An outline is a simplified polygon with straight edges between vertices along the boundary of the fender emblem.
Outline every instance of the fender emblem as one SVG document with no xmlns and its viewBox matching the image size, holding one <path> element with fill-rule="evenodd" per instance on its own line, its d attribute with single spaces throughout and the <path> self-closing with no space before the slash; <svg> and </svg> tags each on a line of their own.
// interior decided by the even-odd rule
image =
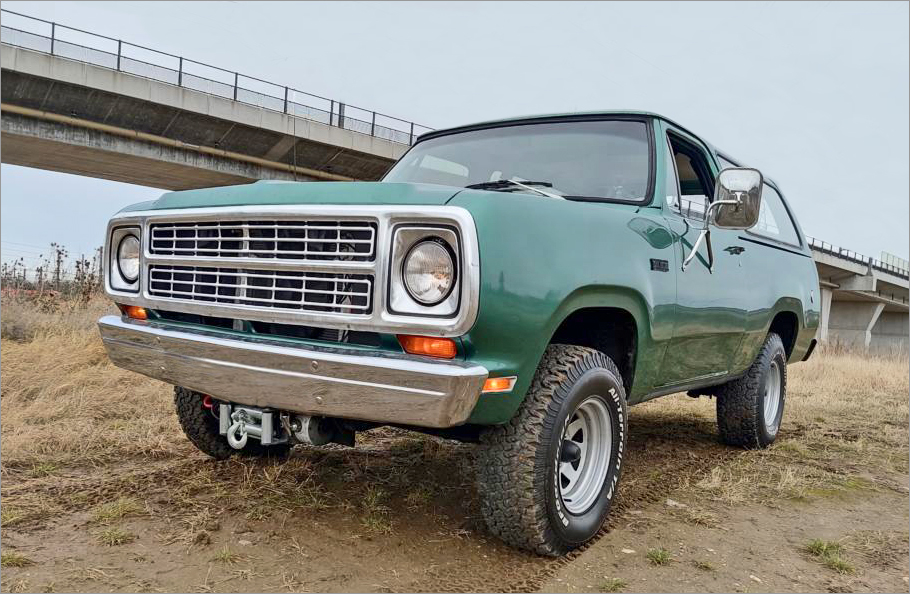
<svg viewBox="0 0 910 594">
<path fill-rule="evenodd" d="M 650 266 L 652 271 L 669 272 L 669 265 L 667 260 L 651 258 L 650 261 Z"/>
</svg>

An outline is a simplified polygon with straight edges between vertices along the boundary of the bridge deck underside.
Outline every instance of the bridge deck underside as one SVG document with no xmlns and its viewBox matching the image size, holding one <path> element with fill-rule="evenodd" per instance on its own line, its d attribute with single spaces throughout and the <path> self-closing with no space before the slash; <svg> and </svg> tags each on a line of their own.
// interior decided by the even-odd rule
<svg viewBox="0 0 910 594">
<path fill-rule="evenodd" d="M 22 124 L 3 127 L 3 162 L 172 189 L 192 188 L 253 182 L 257 179 L 293 179 L 288 170 L 297 171 L 297 178 L 378 180 L 407 147 L 344 129 L 146 79 L 119 72 L 3 45 L 3 67 L 0 88 L 6 121 L 12 108 L 60 117 L 98 127 L 105 126 L 121 137 L 136 133 L 183 145 L 185 161 L 174 161 L 175 151 L 158 150 L 165 158 L 156 163 L 155 151 L 134 149 L 118 157 L 104 149 L 119 143 L 111 141 L 81 147 L 72 141 L 76 135 L 67 130 L 63 137 L 47 136 L 48 126 L 30 134 Z M 239 165 L 231 169 L 226 162 L 214 167 L 210 159 L 188 158 L 194 146 L 241 157 Z M 198 168 L 198 180 L 191 174 Z"/>
</svg>

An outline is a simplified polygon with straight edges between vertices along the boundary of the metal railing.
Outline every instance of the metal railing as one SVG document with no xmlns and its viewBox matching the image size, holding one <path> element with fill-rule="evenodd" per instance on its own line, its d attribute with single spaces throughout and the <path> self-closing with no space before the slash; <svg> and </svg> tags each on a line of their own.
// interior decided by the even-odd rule
<svg viewBox="0 0 910 594">
<path fill-rule="evenodd" d="M 683 216 L 700 220 L 705 220 L 705 209 L 706 205 L 704 200 L 696 201 L 680 198 L 678 202 L 678 207 L 680 212 Z"/>
<path fill-rule="evenodd" d="M 1 9 L 5 21 L 0 30 L 0 43 L 61 57 L 142 77 L 341 128 L 402 144 L 411 145 L 417 136 L 433 129 L 418 124 L 239 73 L 157 50 L 8 10 Z M 4 23 L 11 18 L 22 23 L 20 29 Z"/>
<path fill-rule="evenodd" d="M 838 246 L 807 236 L 808 243 L 812 249 L 821 252 L 828 254 L 857 263 L 870 266 L 874 269 L 890 273 L 905 279 L 910 279 L 910 270 L 898 267 Z"/>
</svg>

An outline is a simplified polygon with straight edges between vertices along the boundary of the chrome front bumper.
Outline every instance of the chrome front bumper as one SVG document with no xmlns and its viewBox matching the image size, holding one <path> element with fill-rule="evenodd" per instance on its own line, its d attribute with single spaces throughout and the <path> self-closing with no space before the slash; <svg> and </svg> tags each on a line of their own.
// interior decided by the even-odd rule
<svg viewBox="0 0 910 594">
<path fill-rule="evenodd" d="M 288 346 L 275 341 L 237 337 L 226 338 L 215 332 L 182 329 L 178 331 L 150 321 L 127 320 L 117 316 L 104 316 L 98 323 L 103 341 L 112 362 L 120 367 L 232 402 L 314 415 L 442 428 L 463 424 L 474 408 L 488 372 L 480 366 L 450 361 L 437 361 L 397 354 L 369 354 L 351 349 Z"/>
</svg>

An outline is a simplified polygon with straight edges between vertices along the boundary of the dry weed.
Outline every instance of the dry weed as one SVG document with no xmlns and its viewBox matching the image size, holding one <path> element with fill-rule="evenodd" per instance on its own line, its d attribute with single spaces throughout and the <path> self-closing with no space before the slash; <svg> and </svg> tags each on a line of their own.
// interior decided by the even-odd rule
<svg viewBox="0 0 910 594">
<path fill-rule="evenodd" d="M 908 544 L 908 534 L 895 531 L 884 532 L 880 531 L 857 531 L 843 539 L 845 544 L 857 555 L 871 565 L 882 568 L 905 568 L 910 548 Z"/>
<path fill-rule="evenodd" d="M 164 457 L 189 452 L 185 440 L 173 438 L 180 433 L 173 411 L 172 392 L 169 386 L 117 368 L 109 362 L 95 326 L 98 317 L 111 311 L 111 303 L 99 298 L 80 308 L 46 313 L 18 302 L 4 302 L 0 313 L 4 322 L 0 351 L 4 370 L 0 378 L 0 415 L 4 419 L 0 440 L 4 468 L 30 468 L 36 474 L 49 474 L 68 464 L 95 463 L 126 456 Z M 27 328 L 12 336 L 8 333 L 9 319 Z"/>
<path fill-rule="evenodd" d="M 663 566 L 669 564 L 672 559 L 670 552 L 663 548 L 658 547 L 658 548 L 649 548 L 646 555 L 647 560 L 654 566 Z"/>
<path fill-rule="evenodd" d="M 116 527 L 109 527 L 97 533 L 97 538 L 100 543 L 109 546 L 117 546 L 131 542 L 137 538 L 136 535 L 126 530 Z"/>
<path fill-rule="evenodd" d="M 603 582 L 598 588 L 599 591 L 605 593 L 614 593 L 621 592 L 627 586 L 627 582 L 625 580 L 618 578 L 610 578 Z"/>
<path fill-rule="evenodd" d="M 7 551 L 3 551 L 0 555 L 0 566 L 5 567 L 17 567 L 19 568 L 35 564 L 32 560 L 15 550 L 11 550 Z"/>
<path fill-rule="evenodd" d="M 869 479 L 872 475 L 882 477 L 894 472 L 905 473 L 910 453 L 908 449 L 910 414 L 907 397 L 910 372 L 907 358 L 865 357 L 853 354 L 821 352 L 814 355 L 808 362 L 788 366 L 788 393 L 784 420 L 777 443 L 767 450 L 745 452 L 725 464 L 715 467 L 699 481 L 683 486 L 729 504 L 751 501 L 771 504 L 780 499 L 808 500 L 818 497 L 842 496 L 862 489 L 892 488 L 883 478 Z M 673 416 L 688 415 L 713 426 L 715 401 L 706 397 L 682 406 L 678 396 L 644 404 L 639 408 L 647 414 Z"/>
<path fill-rule="evenodd" d="M 92 521 L 101 524 L 110 524 L 127 516 L 140 514 L 144 511 L 143 507 L 134 499 L 127 497 L 121 497 L 116 500 L 102 505 L 95 509 L 92 515 Z"/>
</svg>

